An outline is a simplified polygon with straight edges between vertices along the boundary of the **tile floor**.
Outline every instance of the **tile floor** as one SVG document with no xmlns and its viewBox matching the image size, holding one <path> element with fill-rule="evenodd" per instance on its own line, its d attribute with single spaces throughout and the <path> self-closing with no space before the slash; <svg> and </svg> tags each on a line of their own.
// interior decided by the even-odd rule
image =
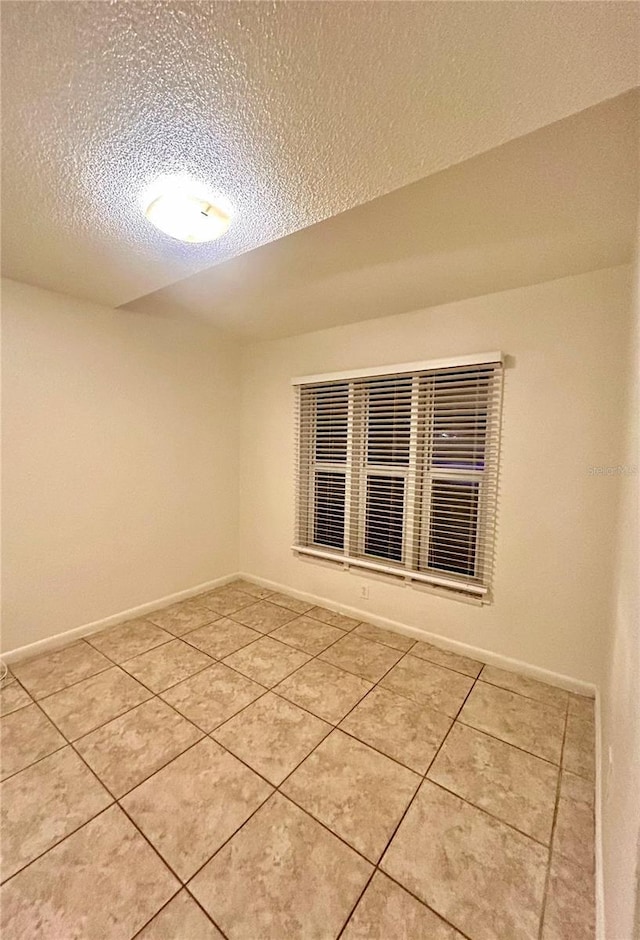
<svg viewBox="0 0 640 940">
<path fill-rule="evenodd" d="M 242 581 L 14 665 L 1 690 L 2 936 L 9 940 L 214 940 L 331 940 L 592 940 L 594 933 L 594 720 L 593 701 Z"/>
</svg>

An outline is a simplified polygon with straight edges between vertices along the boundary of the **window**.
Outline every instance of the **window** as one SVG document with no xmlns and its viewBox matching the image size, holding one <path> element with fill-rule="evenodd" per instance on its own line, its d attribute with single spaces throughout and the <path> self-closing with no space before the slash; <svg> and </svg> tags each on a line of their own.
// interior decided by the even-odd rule
<svg viewBox="0 0 640 940">
<path fill-rule="evenodd" d="M 294 380 L 298 397 L 298 464 L 295 551 L 437 585 L 486 599 L 490 589 L 495 526 L 500 409 L 502 386 L 502 355 L 494 353 L 453 362 L 424 363 L 358 372 L 348 376 L 315 376 Z"/>
</svg>

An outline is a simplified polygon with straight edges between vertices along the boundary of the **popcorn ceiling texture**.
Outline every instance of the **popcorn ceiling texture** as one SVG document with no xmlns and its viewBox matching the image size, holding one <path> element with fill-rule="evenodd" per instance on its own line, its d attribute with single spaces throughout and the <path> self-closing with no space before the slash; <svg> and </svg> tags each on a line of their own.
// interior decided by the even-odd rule
<svg viewBox="0 0 640 940">
<path fill-rule="evenodd" d="M 189 275 L 357 205 L 631 88 L 638 82 L 638 9 L 635 4 L 343 3 L 47 3 L 7 0 L 2 3 L 3 264 L 5 276 L 112 305 L 123 304 Z M 187 247 L 156 232 L 140 213 L 139 194 L 158 174 L 183 171 L 208 180 L 234 201 L 238 211 L 234 226 L 219 243 Z"/>
<path fill-rule="evenodd" d="M 246 341 L 281 337 L 397 314 L 631 262 L 636 238 L 640 140 L 640 91 L 632 90 L 307 228 L 188 277 L 127 304 L 124 309 L 155 316 L 198 316 Z"/>
</svg>

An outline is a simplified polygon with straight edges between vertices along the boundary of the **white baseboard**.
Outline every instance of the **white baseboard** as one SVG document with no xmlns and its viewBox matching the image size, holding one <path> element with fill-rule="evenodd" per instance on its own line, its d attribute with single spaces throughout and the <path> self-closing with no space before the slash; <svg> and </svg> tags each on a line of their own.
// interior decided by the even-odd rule
<svg viewBox="0 0 640 940">
<path fill-rule="evenodd" d="M 153 611 L 222 585 L 238 578 L 245 578 L 276 591 L 287 593 L 301 600 L 331 609 L 356 619 L 368 622 L 413 638 L 435 643 L 443 648 L 477 659 L 486 663 L 511 670 L 583 695 L 594 696 L 597 690 L 593 684 L 532 665 L 523 661 L 464 643 L 386 618 L 377 616 L 368 611 L 337 603 L 330 599 L 294 589 L 286 585 L 243 572 L 230 574 L 138 606 L 15 649 L 2 654 L 4 661 L 8 664 L 60 647 L 70 641 L 135 618 L 141 617 Z"/>
<path fill-rule="evenodd" d="M 92 622 L 57 634 L 18 648 L 3 653 L 2 657 L 5 663 L 9 665 L 20 660 L 32 657 L 67 644 L 74 639 L 79 638 L 92 634 L 108 627 L 141 617 L 156 610 L 216 588 L 240 577 L 235 573 L 217 578 L 201 584 Z"/>
<path fill-rule="evenodd" d="M 235 577 L 247 579 L 275 591 L 286 593 L 298 599 L 322 606 L 358 620 L 364 621 L 421 640 L 433 643 L 446 649 L 495 666 L 516 672 L 585 696 L 594 697 L 597 689 L 594 684 L 532 665 L 526 662 L 461 642 L 386 618 L 377 616 L 367 611 L 341 604 L 329 599 L 297 590 L 285 585 L 244 572 Z"/>
</svg>

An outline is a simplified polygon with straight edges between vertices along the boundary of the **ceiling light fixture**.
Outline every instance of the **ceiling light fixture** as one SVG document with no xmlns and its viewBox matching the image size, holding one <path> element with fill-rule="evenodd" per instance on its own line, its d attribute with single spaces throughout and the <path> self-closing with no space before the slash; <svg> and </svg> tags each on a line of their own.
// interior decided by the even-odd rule
<svg viewBox="0 0 640 940">
<path fill-rule="evenodd" d="M 164 176 L 155 181 L 146 191 L 143 198 L 143 206 L 146 217 L 157 228 L 169 236 L 188 243 L 201 243 L 215 240 L 226 233 L 233 217 L 233 208 L 226 198 L 209 190 L 204 184 L 184 176 Z"/>
</svg>

